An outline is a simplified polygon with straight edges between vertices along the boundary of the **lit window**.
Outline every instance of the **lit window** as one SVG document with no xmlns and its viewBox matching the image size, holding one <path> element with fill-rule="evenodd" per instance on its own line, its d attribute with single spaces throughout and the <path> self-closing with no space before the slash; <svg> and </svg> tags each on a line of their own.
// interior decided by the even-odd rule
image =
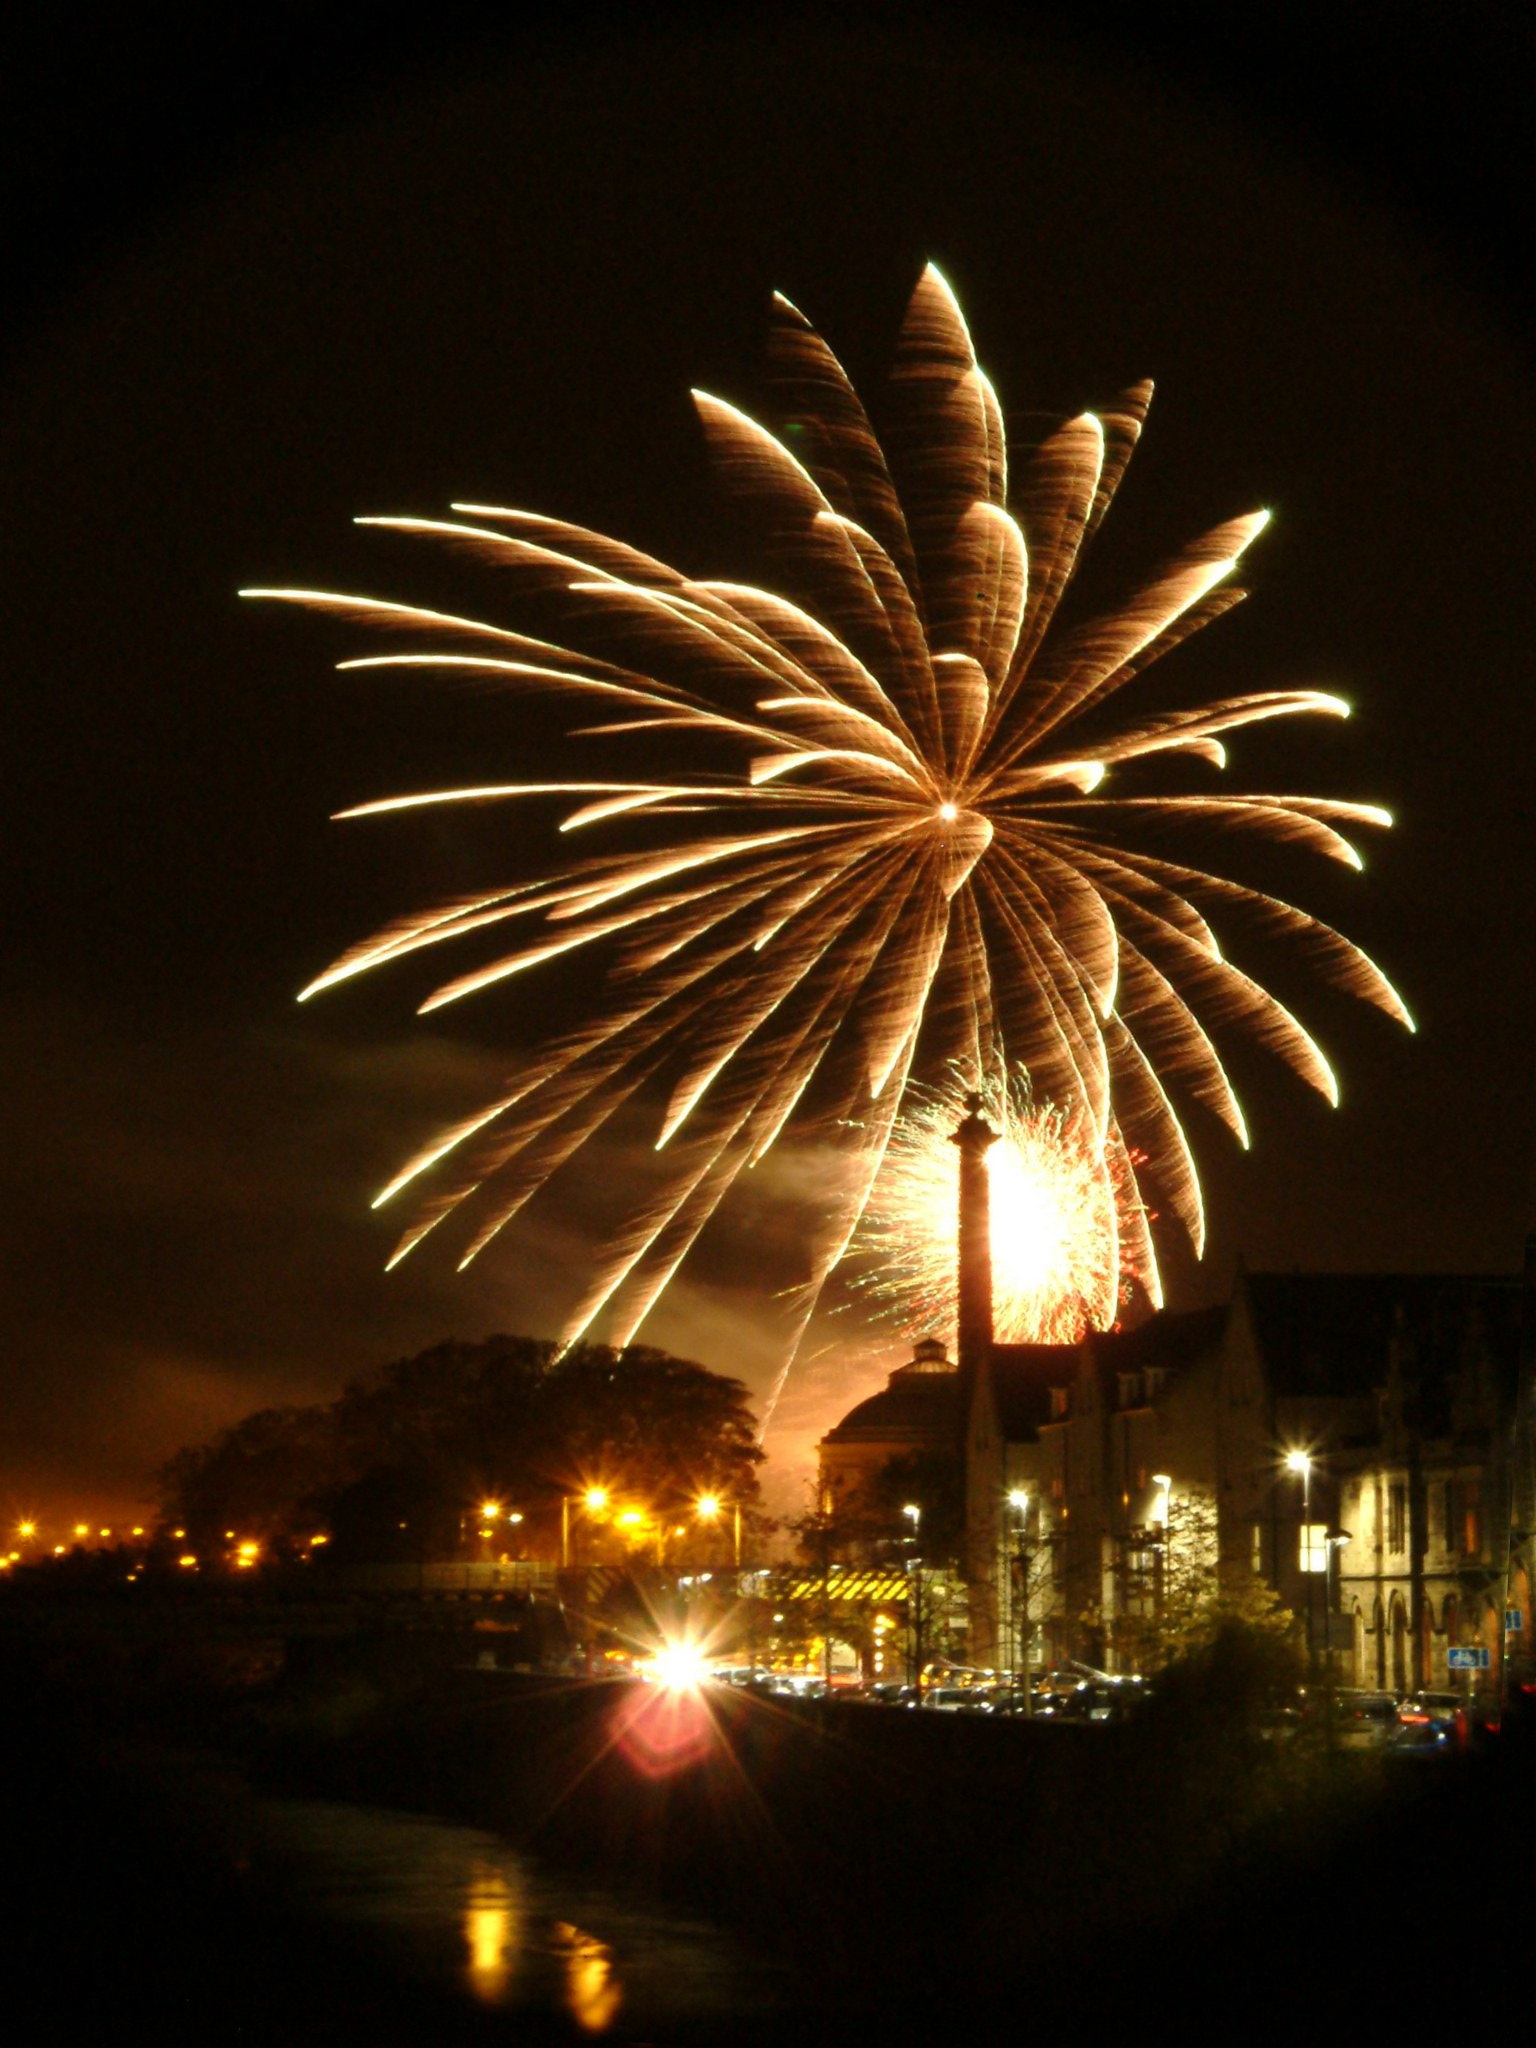
<svg viewBox="0 0 1536 2048">
<path fill-rule="evenodd" d="M 1387 1523 L 1387 1547 L 1390 1554 L 1401 1555 L 1407 1547 L 1407 1495 L 1406 1484 L 1394 1483 L 1389 1487 Z"/>
<path fill-rule="evenodd" d="M 1463 1479 L 1459 1484 L 1461 1533 L 1463 1553 L 1468 1556 L 1477 1556 L 1482 1550 L 1481 1507 L 1481 1486 L 1479 1478 Z"/>
<path fill-rule="evenodd" d="M 1300 1537 L 1300 1568 L 1303 1573 L 1324 1574 L 1328 1568 L 1328 1525 L 1324 1523 L 1306 1523 L 1301 1526 Z"/>
</svg>

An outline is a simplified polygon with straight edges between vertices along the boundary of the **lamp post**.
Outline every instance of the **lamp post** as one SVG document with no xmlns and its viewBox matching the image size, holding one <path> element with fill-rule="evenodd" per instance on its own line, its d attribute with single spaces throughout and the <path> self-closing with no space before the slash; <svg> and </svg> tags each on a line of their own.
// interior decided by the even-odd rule
<svg viewBox="0 0 1536 2048">
<path fill-rule="evenodd" d="M 1165 1628 L 1170 1580 L 1170 1519 L 1172 1476 L 1167 1473 L 1153 1473 L 1152 1484 L 1159 1490 L 1151 1511 L 1151 1519 L 1159 1531 L 1153 1546 L 1153 1586 L 1152 1590 L 1154 1654 L 1159 1669 L 1167 1660 L 1167 1645 L 1165 1641 Z"/>
<path fill-rule="evenodd" d="M 922 1703 L 923 1679 L 923 1608 L 922 1559 L 916 1548 L 919 1541 L 922 1510 L 918 1504 L 907 1504 L 902 1507 L 901 1513 L 911 1521 L 914 1553 L 909 1566 L 913 1578 L 911 1639 L 912 1643 L 913 1681 L 918 1697 L 918 1706 Z"/>
<path fill-rule="evenodd" d="M 1027 1518 L 1029 1495 L 1026 1489 L 1013 1489 L 1007 1499 L 1018 1515 L 1018 1545 L 1016 1555 L 1019 1588 L 1017 1610 L 1014 1617 L 1013 1682 L 1014 1707 L 1017 1705 L 1019 1663 L 1024 1667 L 1024 1708 L 1026 1719 L 1033 1716 L 1033 1701 L 1030 1664 L 1031 1629 L 1030 1622 L 1029 1556 L 1027 1536 Z"/>
<path fill-rule="evenodd" d="M 717 1522 L 721 1515 L 724 1504 L 717 1494 L 704 1494 L 696 1501 L 696 1514 L 700 1520 L 711 1523 Z M 741 1507 L 739 1501 L 732 1503 L 732 1532 L 734 1568 L 739 1572 L 741 1564 L 741 1536 L 742 1530 Z"/>
<path fill-rule="evenodd" d="M 1298 1560 L 1306 1582 L 1306 1628 L 1309 1670 L 1315 1670 L 1316 1658 L 1313 1583 L 1310 1499 L 1310 1477 L 1313 1459 L 1304 1450 L 1292 1450 L 1285 1458 L 1286 1469 L 1300 1478 L 1302 1487 L 1302 1531 L 1298 1554 Z"/>
<path fill-rule="evenodd" d="M 563 1494 L 561 1500 L 561 1569 L 568 1569 L 571 1562 L 571 1528 L 570 1511 L 573 1506 L 584 1507 L 592 1514 L 600 1513 L 608 1505 L 610 1496 L 607 1489 L 599 1486 L 590 1488 L 580 1495 Z"/>
<path fill-rule="evenodd" d="M 1352 1533 L 1335 1527 L 1329 1530 L 1326 1540 L 1325 1614 L 1325 1643 L 1328 1651 L 1330 1675 L 1332 1671 L 1332 1619 L 1335 1609 L 1335 1595 L 1336 1577 L 1339 1567 L 1339 1554 L 1352 1540 Z"/>
</svg>

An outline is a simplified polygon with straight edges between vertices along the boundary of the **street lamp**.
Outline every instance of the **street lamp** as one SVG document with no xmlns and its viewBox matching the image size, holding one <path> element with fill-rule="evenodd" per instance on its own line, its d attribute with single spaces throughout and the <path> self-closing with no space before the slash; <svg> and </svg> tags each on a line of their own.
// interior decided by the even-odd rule
<svg viewBox="0 0 1536 2048">
<path fill-rule="evenodd" d="M 1014 1629 L 1013 1687 L 1015 1707 L 1017 1702 L 1018 1664 L 1023 1661 L 1025 1682 L 1024 1689 L 1026 1719 L 1033 1716 L 1033 1704 L 1030 1665 L 1031 1628 L 1030 1619 L 1029 1557 L 1027 1538 L 1027 1514 L 1030 1496 L 1025 1488 L 1010 1490 L 1008 1500 L 1019 1516 L 1017 1557 L 1019 1594 L 1019 1608 Z"/>
<path fill-rule="evenodd" d="M 571 1547 L 570 1511 L 572 1506 L 585 1507 L 589 1514 L 599 1514 L 609 1505 L 610 1494 L 607 1488 L 593 1485 L 580 1495 L 563 1494 L 561 1498 L 561 1569 L 569 1568 Z"/>
<path fill-rule="evenodd" d="M 1310 1478 L 1313 1460 L 1305 1450 L 1296 1449 L 1285 1456 L 1285 1468 L 1302 1481 L 1302 1535 L 1297 1559 L 1306 1580 L 1306 1628 L 1309 1670 L 1315 1668 L 1315 1640 L 1311 1525 L 1310 1502 Z"/>
<path fill-rule="evenodd" d="M 1339 1553 L 1352 1542 L 1352 1533 L 1335 1527 L 1329 1530 L 1326 1539 L 1325 1624 L 1331 1671 L 1332 1617 L 1335 1610 L 1335 1584 L 1339 1566 Z"/>
<path fill-rule="evenodd" d="M 913 1681 L 918 1697 L 918 1705 L 922 1704 L 923 1656 L 923 1611 L 922 1560 L 914 1547 L 914 1555 L 910 1563 L 913 1579 L 911 1636 L 912 1640 Z M 920 1505 L 908 1503 L 902 1507 L 901 1513 L 912 1522 L 911 1540 L 916 1547 L 919 1538 L 922 1511 Z"/>
<path fill-rule="evenodd" d="M 701 1520 L 710 1523 L 718 1522 L 724 1504 L 717 1494 L 707 1493 L 699 1497 L 695 1505 L 696 1516 Z M 734 1567 L 739 1571 L 741 1563 L 741 1508 L 738 1500 L 732 1503 L 733 1523 L 733 1551 Z"/>
<path fill-rule="evenodd" d="M 1158 1491 L 1151 1508 L 1150 1519 L 1160 1532 L 1153 1542 L 1153 1621 L 1154 1655 L 1159 1665 L 1163 1664 L 1167 1651 L 1164 1635 L 1164 1623 L 1170 1587 L 1171 1544 L 1170 1521 L 1172 1477 L 1167 1473 L 1153 1473 L 1151 1482 Z"/>
</svg>

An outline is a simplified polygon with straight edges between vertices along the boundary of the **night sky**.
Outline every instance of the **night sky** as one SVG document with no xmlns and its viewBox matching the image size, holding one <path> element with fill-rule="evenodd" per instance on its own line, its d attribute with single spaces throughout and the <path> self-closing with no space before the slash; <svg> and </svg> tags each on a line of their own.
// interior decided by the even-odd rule
<svg viewBox="0 0 1536 2048">
<path fill-rule="evenodd" d="M 397 1225 L 367 1202 L 424 1136 L 479 1104 L 542 1022 L 537 983 L 419 1022 L 420 975 L 383 973 L 297 1009 L 295 992 L 349 943 L 397 914 L 518 869 L 520 824 L 446 819 L 328 823 L 343 805 L 406 789 L 531 772 L 539 731 L 513 701 L 331 670 L 368 636 L 237 602 L 243 584 L 298 583 L 491 605 L 488 579 L 442 567 L 430 547 L 352 528 L 356 512 L 440 513 L 463 497 L 572 517 L 698 572 L 733 569 L 687 393 L 698 384 L 752 408 L 770 290 L 785 289 L 872 391 L 924 259 L 946 270 L 1008 415 L 1025 435 L 1150 373 L 1159 385 L 1146 437 L 1093 558 L 1111 588 L 1216 521 L 1267 504 L 1276 518 L 1244 569 L 1252 600 L 1153 675 L 1155 694 L 1320 684 L 1352 699 L 1356 716 L 1237 737 L 1233 782 L 1383 801 L 1398 829 L 1367 838 L 1365 874 L 1256 858 L 1242 872 L 1341 925 L 1385 966 L 1421 1022 L 1417 1038 L 1278 966 L 1273 976 L 1342 1070 L 1337 1113 L 1261 1056 L 1236 1056 L 1255 1148 L 1194 1124 L 1213 1229 L 1204 1267 L 1163 1246 L 1174 1306 L 1222 1298 L 1235 1268 L 1511 1270 L 1531 1219 L 1532 463 L 1536 406 L 1512 153 L 1533 51 L 1497 10 L 1366 9 L 1341 30 L 1324 10 L 1277 10 L 1261 42 L 1234 43 L 1214 7 L 1120 33 L 1100 9 L 1071 37 L 1043 16 L 843 14 L 836 32 L 801 12 L 754 41 L 681 13 L 588 15 L 560 34 L 486 30 L 470 8 L 365 43 L 360 11 L 275 7 L 246 29 L 147 11 L 103 42 L 67 30 L 14 79 L 6 145 L 7 313 L 0 369 L 9 918 L 0 981 L 6 1231 L 0 1511 L 119 1517 L 142 1502 L 162 1458 L 261 1404 L 330 1397 L 347 1377 L 451 1334 L 553 1333 L 636 1133 L 613 1144 L 463 1279 L 433 1247 L 384 1276 Z M 765 1203 L 713 1237 L 645 1334 L 763 1388 L 778 1356 L 792 1205 Z M 847 1320 L 790 1387 L 770 1449 L 785 1494 L 799 1454 L 904 1348 Z"/>
</svg>

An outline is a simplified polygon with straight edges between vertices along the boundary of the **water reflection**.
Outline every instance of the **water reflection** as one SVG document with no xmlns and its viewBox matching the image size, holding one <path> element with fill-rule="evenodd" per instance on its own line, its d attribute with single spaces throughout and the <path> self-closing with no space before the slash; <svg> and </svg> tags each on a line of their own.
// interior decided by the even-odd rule
<svg viewBox="0 0 1536 2048">
<path fill-rule="evenodd" d="M 467 1975 L 471 1990 L 484 2003 L 497 2004 L 506 1999 L 513 1976 L 520 1933 L 515 1920 L 516 1899 L 501 1870 L 478 1861 L 471 1873 L 465 1901 L 463 1926 L 468 1949 Z"/>
<path fill-rule="evenodd" d="M 570 2014 L 583 2031 L 596 2034 L 606 2031 L 615 2019 L 623 1997 L 614 1969 L 611 1949 L 573 1923 L 557 1922 L 554 1929 L 557 1943 L 564 1953 L 566 1968 L 566 2000 Z"/>
<path fill-rule="evenodd" d="M 713 2036 L 716 2023 L 748 2013 L 763 2016 L 780 2005 L 784 1988 L 778 1971 L 746 1954 L 714 1928 L 540 1871 L 495 1835 L 423 1817 L 311 1800 L 262 1801 L 256 1851 L 257 1872 L 315 1917 L 352 1926 L 390 1969 L 455 1987 L 479 2004 L 510 2015 L 544 2013 L 587 2035 L 646 2039 L 685 2023 Z"/>
</svg>

